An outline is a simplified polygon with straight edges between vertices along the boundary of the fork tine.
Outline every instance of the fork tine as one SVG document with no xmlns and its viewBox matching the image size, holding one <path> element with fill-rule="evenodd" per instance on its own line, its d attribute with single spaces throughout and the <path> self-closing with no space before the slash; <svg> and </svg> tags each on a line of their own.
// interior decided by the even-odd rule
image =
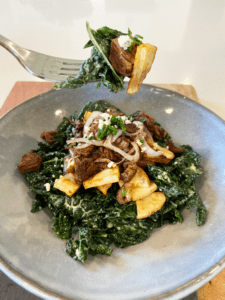
<svg viewBox="0 0 225 300">
<path fill-rule="evenodd" d="M 60 63 L 64 65 L 79 65 L 79 66 L 85 61 L 83 60 L 76 60 L 72 59 L 58 58 L 58 56 L 56 60 L 59 64 Z"/>
</svg>

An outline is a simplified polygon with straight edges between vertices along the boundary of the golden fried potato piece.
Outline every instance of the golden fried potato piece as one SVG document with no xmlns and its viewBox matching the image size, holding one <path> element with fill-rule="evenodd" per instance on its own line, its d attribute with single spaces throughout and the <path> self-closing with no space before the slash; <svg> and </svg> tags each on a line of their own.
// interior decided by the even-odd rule
<svg viewBox="0 0 225 300">
<path fill-rule="evenodd" d="M 127 183 L 121 188 L 125 188 L 126 192 L 126 196 L 132 200 L 130 201 L 136 201 L 140 199 L 142 199 L 150 195 L 157 190 L 157 186 L 154 181 L 150 181 L 150 183 L 148 187 L 136 187 L 132 184 Z"/>
<path fill-rule="evenodd" d="M 154 46 L 147 43 L 146 44 L 142 44 L 138 46 L 137 45 L 137 49 L 135 57 L 133 69 L 131 74 L 131 78 L 128 84 L 127 94 L 135 94 L 139 89 L 140 88 L 143 81 L 146 77 L 148 72 L 149 72 L 153 63 L 157 49 L 158 48 Z"/>
<path fill-rule="evenodd" d="M 65 175 L 60 177 L 60 178 L 55 180 L 54 187 L 54 188 L 58 189 L 63 192 L 68 196 L 70 197 L 74 194 L 76 193 L 76 192 L 80 187 L 81 186 L 76 183 L 76 173 L 69 173 Z"/>
<path fill-rule="evenodd" d="M 87 189 L 93 187 L 101 186 L 107 184 L 118 182 L 119 182 L 120 176 L 119 168 L 120 167 L 116 166 L 113 168 L 106 169 L 90 177 L 90 178 L 83 182 L 84 188 Z"/>
<path fill-rule="evenodd" d="M 86 122 L 91 115 L 93 113 L 89 111 L 86 111 L 84 115 L 84 122 Z"/>
<path fill-rule="evenodd" d="M 103 193 L 103 195 L 107 195 L 108 190 L 112 185 L 112 183 L 108 183 L 110 184 L 107 184 L 95 187 L 99 190 L 99 191 Z"/>
<path fill-rule="evenodd" d="M 144 170 L 142 168 L 138 167 L 135 176 L 126 184 L 133 184 L 131 185 L 135 188 L 140 188 L 149 187 L 150 185 L 150 180 L 148 176 Z M 124 182 L 121 180 L 119 180 L 119 183 L 120 187 L 124 185 Z"/>
<path fill-rule="evenodd" d="M 166 196 L 161 192 L 155 192 L 150 195 L 142 199 L 136 201 L 137 209 L 137 219 L 143 219 L 148 217 L 154 213 L 162 208 L 166 200 Z"/>
<path fill-rule="evenodd" d="M 147 138 L 147 142 L 149 146 L 155 150 L 163 151 L 163 154 L 160 156 L 156 157 L 145 154 L 143 155 L 142 160 L 151 163 L 163 163 L 167 164 L 168 163 L 175 157 L 174 153 L 167 149 L 168 148 L 163 148 L 156 143 L 148 139 Z"/>
<path fill-rule="evenodd" d="M 150 180 L 148 176 L 142 168 L 138 167 L 135 175 L 131 180 L 130 182 L 124 184 L 122 180 L 119 181 L 120 188 L 117 194 L 117 199 L 120 204 L 123 204 L 131 201 L 135 201 L 144 198 L 152 193 L 157 190 L 157 186 L 154 182 Z M 122 190 L 126 190 L 125 191 L 126 196 L 124 198 L 122 195 Z"/>
</svg>

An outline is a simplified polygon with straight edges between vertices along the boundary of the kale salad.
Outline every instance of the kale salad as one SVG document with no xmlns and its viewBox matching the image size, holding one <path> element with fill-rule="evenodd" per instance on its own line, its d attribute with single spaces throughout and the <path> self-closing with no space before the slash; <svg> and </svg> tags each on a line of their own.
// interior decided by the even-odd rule
<svg viewBox="0 0 225 300">
<path fill-rule="evenodd" d="M 138 244 L 148 239 L 152 229 L 161 227 L 166 224 L 174 224 L 183 222 L 182 213 L 184 209 L 192 209 L 196 214 L 196 222 L 198 226 L 202 226 L 206 220 L 207 211 L 195 187 L 195 179 L 203 173 L 200 164 L 200 155 L 193 150 L 190 145 L 183 145 L 177 148 L 172 142 L 171 136 L 150 116 L 143 112 L 136 112 L 132 115 L 128 116 L 109 103 L 99 99 L 100 101 L 87 103 L 79 114 L 74 113 L 68 118 L 64 117 L 56 131 L 41 134 L 47 142 L 38 142 L 38 148 L 25 155 L 18 167 L 34 194 L 31 212 L 36 213 L 45 208 L 50 209 L 52 216 L 52 229 L 57 237 L 66 240 L 66 251 L 73 259 L 83 263 L 91 255 L 112 255 L 113 250 L 112 245 L 122 248 Z M 142 217 L 143 201 L 132 196 L 135 189 L 134 180 L 140 172 L 148 175 L 144 182 L 151 182 L 151 187 L 155 187 L 151 195 L 164 195 L 163 205 L 152 211 L 152 198 L 146 197 L 151 208 L 151 212 Z M 108 172 L 109 176 L 99 177 L 101 181 L 106 178 L 115 178 L 115 172 L 111 175 L 112 170 L 116 171 L 120 175 L 109 184 L 104 180 L 105 191 L 92 183 L 103 172 Z M 71 188 L 67 189 L 68 183 L 77 188 L 70 194 Z M 72 152 L 75 166 L 70 163 Z M 172 159 L 168 159 L 167 153 L 172 153 Z M 145 185 L 142 189 L 144 193 L 149 186 Z M 107 149 L 110 140 L 111 149 Z M 143 134 L 141 139 L 139 133 Z M 150 154 L 146 153 L 148 148 Z M 71 165 L 73 170 L 69 171 Z"/>
</svg>

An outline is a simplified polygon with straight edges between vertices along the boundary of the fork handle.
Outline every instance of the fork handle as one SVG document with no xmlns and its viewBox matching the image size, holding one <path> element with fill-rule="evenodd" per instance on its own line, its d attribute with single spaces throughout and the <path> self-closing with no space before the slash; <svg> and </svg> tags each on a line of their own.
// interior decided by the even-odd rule
<svg viewBox="0 0 225 300">
<path fill-rule="evenodd" d="M 27 50 L 22 48 L 13 42 L 1 35 L 0 36 L 0 45 L 2 46 L 12 54 L 18 59 L 18 55 L 19 56 L 25 55 Z"/>
</svg>

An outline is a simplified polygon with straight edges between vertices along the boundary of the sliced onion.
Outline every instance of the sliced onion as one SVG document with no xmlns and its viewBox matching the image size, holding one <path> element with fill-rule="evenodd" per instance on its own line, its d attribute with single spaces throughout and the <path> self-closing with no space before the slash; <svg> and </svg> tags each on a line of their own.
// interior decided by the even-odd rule
<svg viewBox="0 0 225 300">
<path fill-rule="evenodd" d="M 136 132 L 132 133 L 125 132 L 126 135 L 129 136 L 134 136 L 138 135 L 141 131 L 143 129 L 139 128 Z"/>
<path fill-rule="evenodd" d="M 67 144 L 72 144 L 81 142 L 82 143 L 86 143 L 90 145 L 103 146 L 104 141 L 97 141 L 93 139 L 94 140 L 89 140 L 85 138 L 74 138 L 70 140 L 67 140 Z"/>
<path fill-rule="evenodd" d="M 120 137 L 122 134 L 122 129 L 120 129 L 116 132 L 118 133 L 114 136 L 113 135 L 112 142 L 115 142 L 119 136 Z"/>
<path fill-rule="evenodd" d="M 153 141 L 153 138 L 151 134 L 145 125 L 144 127 L 143 125 L 143 131 L 146 133 L 146 137 L 151 140 Z"/>
<path fill-rule="evenodd" d="M 136 161 L 138 161 L 140 156 L 139 153 L 139 149 L 137 145 L 135 144 L 137 143 L 131 142 L 131 143 L 134 147 L 136 151 L 137 152 L 133 155 L 131 155 L 125 152 L 119 148 L 111 144 L 110 135 L 106 140 L 104 144 L 104 147 L 108 148 L 118 153 L 124 157 L 126 159 L 130 161 L 138 162 Z"/>
<path fill-rule="evenodd" d="M 74 154 L 75 156 L 74 149 L 75 148 L 69 148 L 69 152 L 72 158 L 74 159 Z"/>
<path fill-rule="evenodd" d="M 104 141 L 89 140 L 85 138 L 74 138 L 70 140 L 67 141 L 67 144 L 80 143 L 78 142 L 84 143 L 91 144 L 89 145 L 103 146 L 112 150 L 118 153 L 123 156 L 126 160 L 137 162 L 139 159 L 140 158 L 139 149 L 138 145 L 134 142 L 131 142 L 132 146 L 133 146 L 136 153 L 133 155 L 131 155 L 125 152 L 121 149 L 113 145 L 112 144 L 112 135 L 108 136 L 104 143 Z"/>
<path fill-rule="evenodd" d="M 76 149 L 82 149 L 87 147 L 90 146 L 88 143 L 83 143 L 85 144 L 82 144 L 76 147 Z"/>
<path fill-rule="evenodd" d="M 145 147 L 147 148 L 144 152 L 151 156 L 157 157 L 162 155 L 163 153 L 163 151 L 156 151 L 151 148 L 147 143 L 148 142 L 144 141 L 143 148 Z"/>
<path fill-rule="evenodd" d="M 142 139 L 144 140 L 144 143 L 140 146 L 141 150 L 141 152 L 143 152 L 151 156 L 157 157 L 163 154 L 163 151 L 156 151 L 150 147 L 146 141 L 147 140 Z M 138 145 L 138 141 L 140 141 L 140 136 L 138 136 L 135 140 L 135 141 Z"/>
<path fill-rule="evenodd" d="M 101 114 L 103 113 L 99 111 L 96 111 L 92 112 L 92 113 L 84 125 L 84 133 L 86 132 L 85 127 L 90 127 L 90 126 L 92 122 L 95 118 L 99 117 L 100 113 Z"/>
<path fill-rule="evenodd" d="M 133 146 L 136 152 L 133 157 L 134 157 L 133 161 L 135 162 L 139 162 L 138 161 L 140 157 L 139 149 L 138 145 L 134 142 L 131 142 L 131 143 Z"/>
<path fill-rule="evenodd" d="M 101 162 L 99 163 L 104 162 L 110 163 L 112 161 L 110 159 L 106 158 L 99 158 L 95 160 L 94 163 L 97 162 L 95 163 Z"/>
<path fill-rule="evenodd" d="M 128 151 L 126 152 L 125 150 L 126 153 L 131 154 L 136 150 L 133 148 L 129 151 L 128 149 L 124 149 Z M 125 159 L 124 157 L 121 161 L 115 163 L 117 164 L 121 164 Z"/>
</svg>

